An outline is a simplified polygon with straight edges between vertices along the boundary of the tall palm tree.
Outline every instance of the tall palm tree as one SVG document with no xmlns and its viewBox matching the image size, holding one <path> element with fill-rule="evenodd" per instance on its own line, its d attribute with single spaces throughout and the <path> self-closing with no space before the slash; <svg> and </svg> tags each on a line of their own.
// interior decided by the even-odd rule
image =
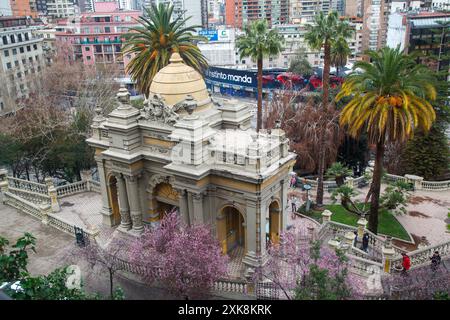
<svg viewBox="0 0 450 320">
<path fill-rule="evenodd" d="M 256 20 L 245 28 L 245 33 L 237 38 L 236 43 L 241 60 L 245 57 L 250 57 L 253 61 L 257 61 L 258 76 L 257 79 L 258 85 L 257 92 L 257 131 L 261 130 L 262 122 L 262 82 L 263 60 L 266 57 L 277 56 L 282 50 L 282 46 L 284 42 L 284 38 L 280 35 L 276 29 L 269 29 L 267 20 Z"/>
<path fill-rule="evenodd" d="M 339 68 L 344 67 L 347 63 L 348 56 L 350 56 L 351 52 L 346 40 L 342 38 L 340 38 L 333 42 L 330 52 L 331 63 L 335 68 L 336 66 L 336 75 L 339 76 Z"/>
<path fill-rule="evenodd" d="M 323 86 L 322 107 L 326 110 L 328 109 L 329 99 L 329 77 L 331 58 L 331 48 L 333 41 L 340 38 L 347 39 L 353 34 L 353 30 L 346 20 L 340 20 L 337 11 L 333 11 L 326 15 L 322 12 L 320 12 L 314 16 L 314 23 L 306 25 L 307 32 L 305 35 L 305 39 L 310 48 L 316 50 L 324 49 L 324 65 L 322 78 Z M 323 183 L 325 167 L 325 157 L 326 157 L 324 148 L 319 149 L 318 179 L 318 183 L 316 201 L 316 205 L 320 207 L 323 205 L 323 196 L 324 192 L 323 187 Z M 321 145 L 324 145 L 325 134 L 321 133 Z"/>
<path fill-rule="evenodd" d="M 360 61 L 354 64 L 354 70 L 361 70 L 348 76 L 336 98 L 338 100 L 349 95 L 351 99 L 343 109 L 340 118 L 340 124 L 347 128 L 349 134 L 353 137 L 358 137 L 362 131 L 366 131 L 369 143 L 376 145 L 376 156 L 372 182 L 369 193 L 371 201 L 368 229 L 377 234 L 380 189 L 383 157 L 386 142 L 405 141 L 413 136 L 414 130 L 418 128 L 428 131 L 436 117 L 434 109 L 428 100 L 436 99 L 435 78 L 428 68 L 415 62 L 414 58 L 403 54 L 399 48 L 384 48 L 378 52 L 368 51 L 368 55 L 371 59 L 372 63 Z"/>
<path fill-rule="evenodd" d="M 185 63 L 202 73 L 207 68 L 208 64 L 206 59 L 200 51 L 195 42 L 201 40 L 205 42 L 206 38 L 194 35 L 197 28 L 201 28 L 201 26 L 192 26 L 186 27 L 186 23 L 190 18 L 173 17 L 173 5 L 159 3 L 159 5 L 152 4 L 150 8 L 146 8 L 147 17 L 142 16 L 137 19 L 141 26 L 130 28 L 130 32 L 125 35 L 126 41 L 124 46 L 123 55 L 132 54 L 133 56 L 126 68 L 142 93 L 148 95 L 149 89 L 153 78 L 159 70 L 168 65 L 170 57 L 173 52 L 179 52 Z"/>
</svg>

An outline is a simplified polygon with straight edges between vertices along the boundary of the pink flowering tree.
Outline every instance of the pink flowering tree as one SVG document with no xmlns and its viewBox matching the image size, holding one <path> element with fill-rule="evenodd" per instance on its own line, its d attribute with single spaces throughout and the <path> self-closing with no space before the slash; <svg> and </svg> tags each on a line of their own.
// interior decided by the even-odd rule
<svg viewBox="0 0 450 320">
<path fill-rule="evenodd" d="M 255 274 L 256 281 L 260 281 L 269 280 L 275 289 L 283 293 L 284 297 L 288 299 L 317 300 L 330 300 L 357 299 L 362 290 L 363 282 L 356 277 L 348 273 L 347 264 L 347 259 L 344 254 L 339 251 L 334 251 L 327 247 L 321 246 L 321 242 L 302 239 L 292 230 L 284 232 L 281 236 L 279 244 L 270 246 L 268 250 L 268 262 L 261 268 L 259 268 Z"/>
<path fill-rule="evenodd" d="M 164 217 L 158 227 L 154 229 L 146 228 L 143 235 L 133 243 L 130 255 L 133 263 L 141 266 L 144 271 L 143 280 L 150 284 L 158 282 L 164 285 L 171 293 L 186 299 L 197 298 L 209 291 L 212 287 L 215 281 L 225 275 L 227 271 L 228 257 L 222 254 L 219 243 L 211 233 L 210 228 L 206 225 L 185 226 L 181 223 L 177 212 L 170 212 Z"/>
</svg>

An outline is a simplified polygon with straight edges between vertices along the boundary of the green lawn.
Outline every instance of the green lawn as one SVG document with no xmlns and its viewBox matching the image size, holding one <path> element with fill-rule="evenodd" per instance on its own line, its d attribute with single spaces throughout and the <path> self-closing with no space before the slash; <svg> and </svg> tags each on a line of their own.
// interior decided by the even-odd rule
<svg viewBox="0 0 450 320">
<path fill-rule="evenodd" d="M 412 240 L 402 225 L 398 221 L 390 212 L 386 210 L 382 210 L 379 215 L 378 233 L 391 236 L 408 241 Z M 357 226 L 357 221 L 359 217 L 346 211 L 341 205 L 337 204 L 333 204 L 324 206 L 333 213 L 330 220 L 344 224 L 353 226 Z M 312 211 L 307 215 L 312 218 L 320 222 L 321 222 L 321 212 Z"/>
</svg>

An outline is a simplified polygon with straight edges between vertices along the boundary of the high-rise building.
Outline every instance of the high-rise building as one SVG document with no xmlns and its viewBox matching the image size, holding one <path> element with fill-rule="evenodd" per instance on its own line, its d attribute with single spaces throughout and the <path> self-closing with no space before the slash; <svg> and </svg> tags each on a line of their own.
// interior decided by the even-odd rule
<svg viewBox="0 0 450 320">
<path fill-rule="evenodd" d="M 291 23 L 298 24 L 311 23 L 315 14 L 321 11 L 327 14 L 331 8 L 331 4 L 332 0 L 296 0 L 291 0 L 289 4 L 289 19 Z M 339 2 L 339 8 L 343 7 L 342 6 L 343 0 L 335 0 L 335 7 L 337 8 Z"/>
<path fill-rule="evenodd" d="M 190 26 L 197 25 L 206 28 L 208 24 L 208 0 L 144 0 L 142 4 L 144 8 L 145 7 L 149 7 L 152 3 L 157 5 L 161 3 L 166 4 L 170 4 L 174 6 L 173 14 L 175 17 L 180 16 L 184 18 L 190 17 L 186 24 Z"/>
<path fill-rule="evenodd" d="M 15 99 L 28 98 L 30 91 L 32 85 L 29 81 L 33 74 L 39 73 L 45 65 L 44 53 L 42 46 L 43 39 L 35 35 L 33 31 L 43 26 L 32 25 L 32 20 L 22 17 L 5 16 L 0 18 L 0 84 L 0 116 L 13 111 L 18 107 Z"/>
<path fill-rule="evenodd" d="M 348 17 L 362 17 L 362 1 L 364 0 L 345 0 L 344 3 L 345 3 L 344 8 L 344 15 Z"/>
<path fill-rule="evenodd" d="M 225 22 L 227 26 L 243 28 L 242 27 L 256 20 L 267 19 L 270 25 L 277 25 L 289 23 L 289 0 L 226 0 L 225 5 L 225 9 L 226 13 L 225 18 Z"/>
<path fill-rule="evenodd" d="M 75 8 L 74 1 L 72 0 L 47 0 L 47 11 L 49 16 L 53 18 L 64 18 L 75 15 Z"/>
<path fill-rule="evenodd" d="M 48 14 L 47 5 L 47 0 L 36 0 L 36 8 L 39 16 L 40 15 L 44 15 L 44 16 Z"/>
<path fill-rule="evenodd" d="M 386 37 L 388 20 L 388 16 L 390 9 L 390 0 L 363 0 L 362 6 L 363 18 L 364 23 L 363 26 L 363 30 L 362 47 L 363 51 L 368 50 L 376 50 L 381 48 L 386 45 Z"/>
<path fill-rule="evenodd" d="M 13 16 L 20 17 L 26 16 L 35 18 L 37 15 L 36 0 L 11 0 L 10 3 L 11 8 Z"/>
<path fill-rule="evenodd" d="M 76 18 L 68 19 L 59 23 L 56 27 L 56 45 L 58 53 L 64 58 L 70 61 L 82 61 L 85 65 L 104 64 L 117 64 L 122 71 L 131 58 L 129 55 L 122 56 L 122 35 L 128 32 L 129 28 L 137 26 L 136 20 L 142 13 L 141 11 L 129 10 L 123 10 L 118 7 L 118 3 L 114 2 L 95 2 L 95 12 L 81 14 Z"/>
</svg>

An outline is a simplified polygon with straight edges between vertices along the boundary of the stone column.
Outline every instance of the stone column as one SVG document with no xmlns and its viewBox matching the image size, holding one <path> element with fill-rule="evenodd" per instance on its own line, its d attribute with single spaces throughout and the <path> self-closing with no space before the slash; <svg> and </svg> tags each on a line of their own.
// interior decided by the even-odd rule
<svg viewBox="0 0 450 320">
<path fill-rule="evenodd" d="M 52 212 L 59 212 L 60 210 L 59 201 L 58 203 L 57 195 L 57 191 L 53 183 L 53 182 L 52 178 L 48 177 L 46 179 L 45 177 L 45 182 L 48 188 L 48 195 L 50 196 Z"/>
<path fill-rule="evenodd" d="M 182 189 L 178 189 L 177 191 L 179 196 L 180 211 L 181 221 L 187 226 L 189 226 L 190 225 L 188 208 L 187 195 L 187 194 L 186 190 Z"/>
<path fill-rule="evenodd" d="M 395 250 L 389 245 L 388 246 L 387 244 L 382 247 L 382 251 L 383 269 L 385 273 L 390 273 L 391 271 L 391 262 L 395 254 Z"/>
<path fill-rule="evenodd" d="M 87 189 L 89 191 L 91 191 L 90 180 L 91 182 L 92 176 L 92 175 L 90 170 L 82 170 L 80 171 L 81 181 L 86 181 Z"/>
<path fill-rule="evenodd" d="M 128 201 L 130 209 L 130 213 L 132 222 L 132 229 L 133 233 L 137 234 L 141 234 L 144 229 L 142 216 L 142 212 L 140 206 L 139 194 L 138 181 L 138 176 L 125 176 L 127 188 Z"/>
<path fill-rule="evenodd" d="M 190 225 L 193 225 L 194 223 L 194 215 L 193 200 L 192 193 L 188 191 L 187 194 L 187 200 L 188 210 L 188 214 Z"/>
<path fill-rule="evenodd" d="M 414 190 L 421 190 L 422 188 L 422 183 L 424 179 L 424 178 L 419 176 L 406 174 L 405 177 L 406 178 L 408 182 L 412 183 L 414 186 Z"/>
<path fill-rule="evenodd" d="M 117 184 L 117 188 L 119 204 L 119 210 L 121 218 L 121 222 L 119 228 L 119 230 L 126 231 L 130 229 L 131 229 L 131 220 L 129 207 L 127 191 L 124 178 L 121 174 L 117 174 L 116 176 Z"/>
<path fill-rule="evenodd" d="M 104 167 L 103 161 L 99 159 L 98 161 L 97 159 L 97 166 L 100 183 L 100 188 L 102 199 L 102 208 L 100 213 L 102 214 L 103 220 L 103 224 L 110 226 L 113 226 L 114 224 L 111 206 L 110 205 L 108 197 L 108 191 L 107 184 Z"/>
<path fill-rule="evenodd" d="M 7 170 L 5 169 L 1 169 L 0 172 L 0 185 L 1 201 L 3 203 L 5 203 L 6 199 L 4 195 L 4 193 L 8 191 L 8 185 Z"/>
<path fill-rule="evenodd" d="M 193 215 L 194 219 L 193 224 L 199 224 L 203 223 L 203 194 L 201 193 L 197 194 L 193 194 Z"/>
<path fill-rule="evenodd" d="M 280 182 L 281 186 L 281 202 L 280 207 L 281 211 L 280 213 L 281 217 L 280 221 L 281 225 L 280 231 L 285 231 L 287 227 L 288 215 L 288 204 L 287 193 L 288 195 L 288 185 L 285 180 L 281 180 Z"/>
<path fill-rule="evenodd" d="M 261 256 L 258 252 L 257 243 L 257 231 L 256 216 L 258 212 L 255 203 L 248 201 L 246 208 L 246 236 L 247 250 L 246 254 L 243 259 L 243 263 L 248 267 L 244 273 L 253 272 L 255 267 L 261 266 Z"/>
<path fill-rule="evenodd" d="M 350 231 L 348 232 L 344 235 L 345 242 L 349 247 L 350 248 L 352 247 L 356 236 L 353 232 Z"/>
</svg>

